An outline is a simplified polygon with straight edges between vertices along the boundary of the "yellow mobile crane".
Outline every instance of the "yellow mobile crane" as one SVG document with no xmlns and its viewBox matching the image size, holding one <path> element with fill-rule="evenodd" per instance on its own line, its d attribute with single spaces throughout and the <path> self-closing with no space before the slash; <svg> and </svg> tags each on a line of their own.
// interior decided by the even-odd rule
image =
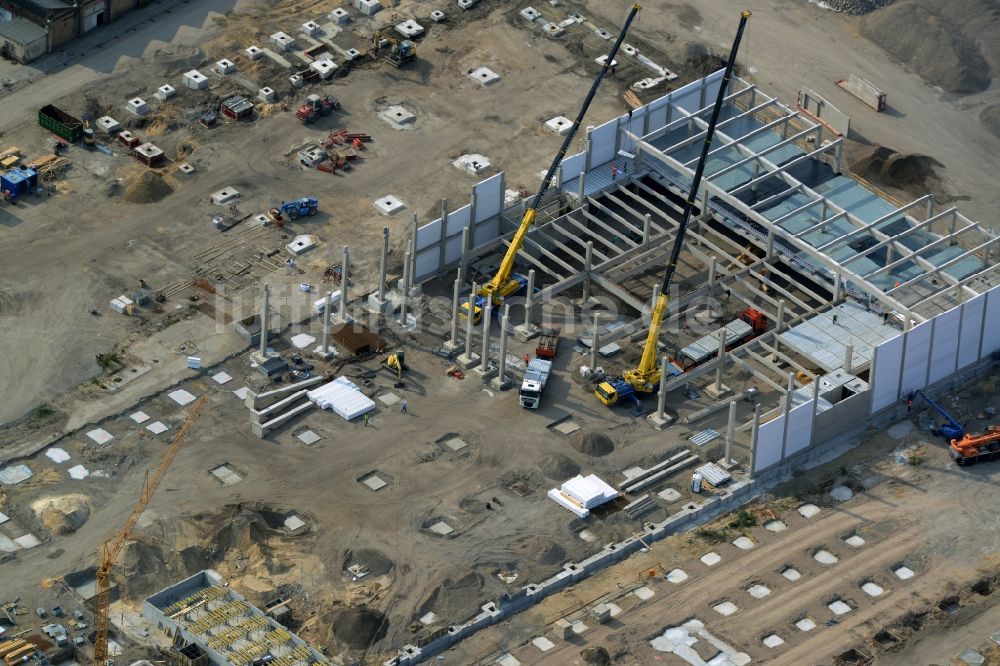
<svg viewBox="0 0 1000 666">
<path fill-rule="evenodd" d="M 110 573 L 116 562 L 140 516 L 148 505 L 162 479 L 205 405 L 208 399 L 208 394 L 197 400 L 165 453 L 164 457 L 150 479 L 147 473 L 141 495 L 123 525 L 114 537 L 103 545 L 101 563 L 96 573 L 97 586 L 96 605 L 96 635 L 94 651 L 94 666 L 106 666 L 108 658 L 109 607 L 110 599 Z"/>
<path fill-rule="evenodd" d="M 522 246 L 526 234 L 535 220 L 537 209 L 541 204 L 555 173 L 566 153 L 605 75 L 611 67 L 615 57 L 635 16 L 642 8 L 635 2 L 618 36 L 593 82 L 592 86 L 570 129 L 566 135 L 559 151 L 553 160 L 531 205 L 525 210 L 522 220 L 494 277 L 468 296 L 462 304 L 460 310 L 460 316 L 467 317 L 471 309 L 473 313 L 473 321 L 479 324 L 487 299 L 497 308 L 504 300 L 526 287 L 527 281 L 523 276 L 512 273 L 516 256 Z"/>
<path fill-rule="evenodd" d="M 635 368 L 625 371 L 621 377 L 600 383 L 595 391 L 597 398 L 606 405 L 613 405 L 625 399 L 637 400 L 636 393 L 653 393 L 657 388 L 656 384 L 660 371 L 657 349 L 657 344 L 662 323 L 667 310 L 669 291 L 690 218 L 695 204 L 715 129 L 722 109 L 741 40 L 751 12 L 743 11 L 707 129 L 702 150 L 686 201 L 684 212 L 675 237 L 669 261 L 662 280 L 660 292 L 651 314 L 651 322 L 639 364 Z"/>
</svg>

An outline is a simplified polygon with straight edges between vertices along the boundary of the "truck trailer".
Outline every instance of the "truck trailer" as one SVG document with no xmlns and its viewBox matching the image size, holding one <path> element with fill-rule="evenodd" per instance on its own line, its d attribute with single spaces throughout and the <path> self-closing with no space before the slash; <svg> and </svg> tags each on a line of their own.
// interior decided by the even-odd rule
<svg viewBox="0 0 1000 666">
<path fill-rule="evenodd" d="M 528 409 L 537 409 L 540 404 L 541 394 L 546 384 L 552 369 L 552 360 L 535 358 L 528 363 L 527 370 L 519 394 L 519 398 L 521 406 Z"/>
</svg>

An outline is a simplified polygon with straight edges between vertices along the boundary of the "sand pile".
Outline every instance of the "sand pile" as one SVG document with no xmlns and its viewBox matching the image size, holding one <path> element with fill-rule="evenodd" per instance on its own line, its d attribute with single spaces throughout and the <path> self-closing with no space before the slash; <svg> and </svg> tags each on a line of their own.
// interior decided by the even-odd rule
<svg viewBox="0 0 1000 666">
<path fill-rule="evenodd" d="M 980 122 L 984 128 L 1000 139 L 1000 104 L 994 104 L 989 106 L 984 107 L 979 116 Z"/>
<path fill-rule="evenodd" d="M 384 615 L 376 610 L 365 607 L 341 609 L 333 614 L 332 627 L 333 634 L 336 638 L 353 649 L 364 649 L 384 638 L 387 632 L 389 624 Z"/>
<path fill-rule="evenodd" d="M 878 45 L 893 59 L 903 64 L 929 82 L 947 92 L 969 94 L 986 90 L 991 84 L 991 72 L 1000 68 L 1000 0 L 901 0 L 882 10 L 866 16 L 861 23 L 861 33 Z"/>
<path fill-rule="evenodd" d="M 61 535 L 69 534 L 80 528 L 87 520 L 90 514 L 89 499 L 80 493 L 62 496 L 53 496 L 41 498 L 32 503 L 31 507 L 42 523 L 51 533 Z"/>
<path fill-rule="evenodd" d="M 611 438 L 604 434 L 587 431 L 581 431 L 576 433 L 571 437 L 570 442 L 574 449 L 590 456 L 599 457 L 607 455 L 614 451 L 614 444 Z"/>
<path fill-rule="evenodd" d="M 548 478 L 558 481 L 564 481 L 577 475 L 580 471 L 580 466 L 567 456 L 559 453 L 550 453 L 543 458 L 539 465 L 542 472 Z"/>
<path fill-rule="evenodd" d="M 123 200 L 132 203 L 144 204 L 158 202 L 175 191 L 158 172 L 151 171 L 144 171 L 139 175 L 128 178 L 124 183 L 122 194 Z"/>
<path fill-rule="evenodd" d="M 238 511 L 222 524 L 211 540 L 212 544 L 222 551 L 234 550 L 241 552 L 249 552 L 253 547 L 266 543 L 270 535 L 271 530 L 263 516 L 254 511 Z"/>
<path fill-rule="evenodd" d="M 519 558 L 545 565 L 558 565 L 566 561 L 566 554 L 564 549 L 558 544 L 547 538 L 538 536 L 532 536 L 517 544 L 514 549 Z"/>
<path fill-rule="evenodd" d="M 849 166 L 852 172 L 879 185 L 920 193 L 929 189 L 934 184 L 928 182 L 937 178 L 933 168 L 938 163 L 932 158 L 923 155 L 901 154 L 887 147 L 879 146 L 866 156 Z"/>
</svg>

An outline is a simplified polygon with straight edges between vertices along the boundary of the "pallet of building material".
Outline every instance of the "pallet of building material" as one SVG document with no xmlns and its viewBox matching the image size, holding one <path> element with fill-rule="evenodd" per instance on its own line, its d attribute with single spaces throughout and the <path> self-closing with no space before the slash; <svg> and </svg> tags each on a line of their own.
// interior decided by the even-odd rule
<svg viewBox="0 0 1000 666">
<path fill-rule="evenodd" d="M 624 93 L 623 97 L 625 102 L 629 105 L 631 109 L 635 110 L 643 106 L 643 103 L 639 99 L 637 95 L 633 91 L 629 90 Z"/>
<path fill-rule="evenodd" d="M 68 166 L 70 163 L 68 159 L 50 154 L 37 159 L 28 166 L 33 169 L 40 175 L 46 176 L 54 174 Z"/>
<path fill-rule="evenodd" d="M 848 79 L 838 80 L 836 84 L 877 111 L 881 112 L 885 109 L 887 95 L 871 82 L 857 75 L 851 74 Z"/>
<path fill-rule="evenodd" d="M 623 510 L 629 518 L 636 519 L 657 507 L 656 502 L 648 492 L 638 499 L 626 505 Z"/>
</svg>

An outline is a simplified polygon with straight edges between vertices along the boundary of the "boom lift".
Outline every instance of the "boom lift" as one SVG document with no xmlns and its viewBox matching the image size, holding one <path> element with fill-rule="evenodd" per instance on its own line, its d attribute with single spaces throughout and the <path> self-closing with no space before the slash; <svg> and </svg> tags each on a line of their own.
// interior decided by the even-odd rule
<svg viewBox="0 0 1000 666">
<path fill-rule="evenodd" d="M 472 309 L 474 323 L 479 323 L 487 299 L 497 308 L 504 300 L 526 287 L 527 281 L 522 275 L 511 274 L 516 257 L 522 246 L 527 232 L 535 220 L 537 210 L 549 188 L 552 178 L 569 148 L 582 121 L 605 75 L 611 67 L 615 57 L 635 16 L 642 8 L 635 2 L 618 36 L 593 82 L 591 88 L 580 109 L 574 122 L 564 138 L 561 148 L 553 159 L 548 169 L 531 206 L 526 208 L 521 222 L 494 277 L 488 282 L 477 289 L 475 294 L 470 294 L 460 308 L 460 316 L 466 317 Z"/>
<path fill-rule="evenodd" d="M 934 434 L 941 436 L 950 441 L 962 439 L 966 433 L 965 427 L 937 402 L 931 398 L 921 390 L 916 390 L 907 394 L 906 399 L 909 406 L 914 399 L 922 397 L 926 402 L 932 408 L 946 420 L 945 424 L 933 430 Z"/>
<path fill-rule="evenodd" d="M 114 537 L 103 545 L 101 563 L 96 573 L 97 588 L 96 603 L 96 635 L 94 653 L 94 666 L 106 666 L 108 658 L 109 605 L 110 599 L 110 574 L 134 527 L 155 493 L 158 486 L 206 403 L 209 395 L 204 395 L 193 404 L 190 412 L 168 448 L 163 459 L 150 479 L 147 473 L 142 493 L 122 527 Z"/>
<path fill-rule="evenodd" d="M 741 40 L 751 13 L 743 11 L 709 122 L 700 158 L 693 176 L 684 211 L 674 242 L 659 294 L 651 314 L 651 322 L 638 367 L 626 371 L 621 377 L 598 385 L 595 394 L 604 405 L 613 405 L 624 399 L 630 399 L 638 403 L 635 393 L 652 393 L 657 389 L 656 381 L 660 372 L 657 344 L 662 323 L 667 307 L 670 287 L 683 244 L 686 231 L 697 197 L 699 187 L 703 176 L 715 129 L 720 116 Z"/>
</svg>

